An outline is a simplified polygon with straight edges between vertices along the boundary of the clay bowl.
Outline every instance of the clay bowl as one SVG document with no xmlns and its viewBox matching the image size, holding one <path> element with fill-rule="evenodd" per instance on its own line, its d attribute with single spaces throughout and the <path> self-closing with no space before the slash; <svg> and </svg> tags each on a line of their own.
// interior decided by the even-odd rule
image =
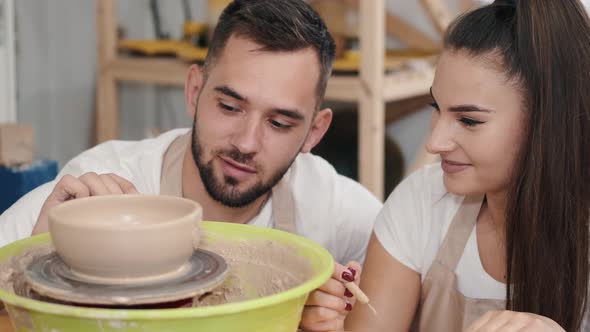
<svg viewBox="0 0 590 332">
<path fill-rule="evenodd" d="M 111 195 L 90 197 L 69 201 L 53 209 L 49 215 L 49 231 L 57 253 L 76 275 L 87 280 L 100 283 L 111 284 L 146 282 L 174 276 L 182 272 L 198 243 L 199 235 L 199 224 L 202 218 L 202 209 L 199 204 L 186 199 L 169 196 L 127 195 Z"/>
</svg>

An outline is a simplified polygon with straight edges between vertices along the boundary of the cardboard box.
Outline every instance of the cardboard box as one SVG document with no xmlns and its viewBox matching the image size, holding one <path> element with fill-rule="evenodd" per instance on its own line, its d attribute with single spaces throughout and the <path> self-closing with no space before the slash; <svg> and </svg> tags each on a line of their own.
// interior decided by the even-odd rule
<svg viewBox="0 0 590 332">
<path fill-rule="evenodd" d="M 12 166 L 31 163 L 33 160 L 34 133 L 33 129 L 30 125 L 18 124 L 0 124 L 0 166 Z"/>
</svg>

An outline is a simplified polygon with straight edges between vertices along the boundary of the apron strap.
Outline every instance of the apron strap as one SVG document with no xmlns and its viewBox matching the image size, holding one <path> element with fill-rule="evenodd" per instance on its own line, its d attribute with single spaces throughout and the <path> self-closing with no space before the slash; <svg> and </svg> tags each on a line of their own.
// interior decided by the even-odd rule
<svg viewBox="0 0 590 332">
<path fill-rule="evenodd" d="M 435 259 L 452 270 L 455 269 L 463 253 L 471 233 L 476 223 L 483 200 L 484 195 L 473 195 L 465 197 L 458 211 L 455 215 L 447 232 Z"/>
<path fill-rule="evenodd" d="M 161 173 L 160 184 L 160 194 L 165 195 L 181 197 L 183 196 L 182 180 L 182 176 L 184 156 L 187 147 L 190 142 L 191 137 L 190 132 L 176 138 L 171 144 L 164 154 Z"/>
<path fill-rule="evenodd" d="M 272 189 L 272 211 L 274 223 L 274 228 L 291 233 L 296 234 L 296 212 L 294 195 L 290 184 L 289 177 L 292 171 L 291 169 Z"/>
</svg>

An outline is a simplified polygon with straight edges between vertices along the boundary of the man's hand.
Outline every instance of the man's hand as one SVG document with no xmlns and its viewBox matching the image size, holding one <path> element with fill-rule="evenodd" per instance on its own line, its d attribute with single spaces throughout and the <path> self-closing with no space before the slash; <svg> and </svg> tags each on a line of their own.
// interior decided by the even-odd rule
<svg viewBox="0 0 590 332">
<path fill-rule="evenodd" d="M 355 262 L 351 262 L 344 266 L 336 263 L 333 272 L 332 278 L 318 289 L 311 293 L 305 306 L 300 324 L 300 327 L 306 331 L 342 331 L 344 328 L 344 320 L 352 308 L 356 300 L 350 292 L 345 288 L 344 284 L 348 282 L 354 282 L 358 284 L 360 280 L 361 267 L 359 263 Z"/>
<path fill-rule="evenodd" d="M 503 311 L 489 311 L 473 323 L 465 332 L 491 332 L 495 331 L 500 332 L 510 332 L 514 331 L 525 332 L 564 332 L 566 331 L 554 321 L 546 317 L 529 313 L 501 310 Z"/>
<path fill-rule="evenodd" d="M 138 193 L 133 184 L 127 180 L 115 174 L 103 174 L 99 175 L 93 172 L 83 174 L 79 178 L 69 175 L 65 175 L 56 185 L 46 200 L 42 208 L 36 224 L 33 229 L 33 235 L 48 231 L 48 213 L 53 208 L 68 200 L 92 196 L 120 194 L 136 194 Z"/>
</svg>

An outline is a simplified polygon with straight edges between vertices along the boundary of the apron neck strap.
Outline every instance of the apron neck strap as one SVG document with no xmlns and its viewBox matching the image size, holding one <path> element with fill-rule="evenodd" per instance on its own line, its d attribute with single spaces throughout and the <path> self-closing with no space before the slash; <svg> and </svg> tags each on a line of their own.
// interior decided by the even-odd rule
<svg viewBox="0 0 590 332">
<path fill-rule="evenodd" d="M 163 158 L 160 182 L 160 194 L 172 196 L 183 197 L 182 178 L 184 156 L 187 150 L 188 145 L 190 142 L 191 135 L 190 132 L 178 137 L 173 141 L 166 151 Z"/>
<path fill-rule="evenodd" d="M 291 233 L 296 233 L 296 212 L 294 195 L 289 180 L 289 176 L 292 171 L 292 170 L 285 174 L 281 180 L 272 188 L 272 208 L 273 212 L 274 228 Z"/>
<path fill-rule="evenodd" d="M 476 223 L 482 204 L 484 195 L 472 195 L 465 197 L 458 211 L 455 215 L 440 248 L 435 261 L 438 261 L 452 270 L 455 269 L 463 253 L 471 233 Z"/>
</svg>

